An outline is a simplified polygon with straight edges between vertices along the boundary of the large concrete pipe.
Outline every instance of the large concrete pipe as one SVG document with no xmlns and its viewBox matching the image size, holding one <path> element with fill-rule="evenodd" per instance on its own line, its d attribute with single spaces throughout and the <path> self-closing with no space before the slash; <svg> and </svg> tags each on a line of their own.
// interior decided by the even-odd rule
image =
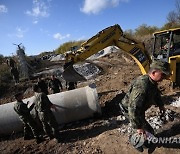
<svg viewBox="0 0 180 154">
<path fill-rule="evenodd" d="M 101 110 L 100 106 L 98 102 L 98 97 L 96 89 L 95 84 L 93 84 L 88 86 L 69 91 L 59 93 L 55 94 L 49 95 L 48 96 L 51 102 L 57 106 L 57 111 L 53 111 L 54 114 L 58 122 L 58 124 L 66 123 L 91 117 L 93 117 L 95 113 L 101 114 Z M 11 102 L 11 103 L 0 105 L 0 136 L 12 134 L 12 133 L 22 131 L 23 127 L 21 121 L 20 121 L 18 116 L 13 109 L 14 105 L 15 102 Z M 24 103 L 28 103 L 26 101 L 33 102 L 34 98 L 35 97 L 29 97 L 31 98 L 23 99 Z"/>
</svg>

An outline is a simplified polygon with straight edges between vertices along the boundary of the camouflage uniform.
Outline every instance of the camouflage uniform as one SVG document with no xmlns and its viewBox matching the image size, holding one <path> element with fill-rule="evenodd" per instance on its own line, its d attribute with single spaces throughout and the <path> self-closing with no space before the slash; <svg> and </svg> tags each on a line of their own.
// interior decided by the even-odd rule
<svg viewBox="0 0 180 154">
<path fill-rule="evenodd" d="M 34 137 L 35 138 L 37 139 L 39 135 L 37 128 L 36 122 L 34 120 L 30 114 L 30 112 L 33 107 L 33 105 L 29 108 L 27 108 L 27 104 L 25 104 L 21 101 L 17 101 L 14 105 L 14 109 L 17 114 L 18 114 L 20 119 L 23 123 L 24 127 L 24 139 L 28 139 L 30 138 L 30 134 L 33 133 Z M 32 132 L 29 131 L 32 130 Z"/>
<path fill-rule="evenodd" d="M 66 87 L 68 90 L 72 90 L 76 88 L 77 86 L 77 82 L 67 82 L 66 80 Z M 64 70 L 68 68 L 69 66 L 73 65 L 73 63 L 71 60 L 70 62 L 66 62 L 64 65 Z"/>
<path fill-rule="evenodd" d="M 77 82 L 66 82 L 66 86 L 68 90 L 72 90 L 76 88 L 77 86 Z"/>
<path fill-rule="evenodd" d="M 61 88 L 61 90 L 63 89 L 61 82 L 59 79 L 55 78 L 54 80 L 51 79 L 51 80 L 49 81 L 49 86 L 52 89 L 54 95 L 55 93 L 59 93 L 60 92 L 60 88 Z M 59 87 L 60 87 L 60 88 Z"/>
<path fill-rule="evenodd" d="M 12 75 L 15 82 L 15 83 L 19 83 L 19 73 L 16 67 L 11 67 L 11 71 L 10 69 Z"/>
<path fill-rule="evenodd" d="M 128 91 L 120 104 L 120 108 L 123 110 L 124 114 L 129 120 L 132 126 L 132 128 L 137 129 L 143 129 L 148 131 L 154 134 L 154 130 L 153 129 L 150 125 L 145 119 L 145 111 L 153 105 L 156 105 L 160 107 L 164 106 L 164 105 L 161 98 L 160 92 L 157 86 L 157 83 L 152 80 L 149 76 L 150 75 L 143 75 L 139 77 L 130 85 Z"/>
<path fill-rule="evenodd" d="M 51 106 L 53 105 L 50 101 L 47 95 L 46 94 L 41 92 L 39 93 L 36 92 L 35 94 L 35 98 L 34 102 L 35 104 L 35 108 L 38 114 L 38 116 L 43 126 L 43 129 L 47 135 L 51 138 L 56 137 L 54 138 L 58 138 L 59 137 L 58 124 L 51 110 Z"/>
<path fill-rule="evenodd" d="M 15 67 L 16 63 L 12 58 L 8 59 L 7 60 L 7 65 L 11 67 Z"/>
<path fill-rule="evenodd" d="M 48 87 L 46 83 L 43 79 L 41 79 L 37 82 L 39 83 L 37 83 L 41 90 L 41 92 L 44 92 L 47 96 L 48 94 Z"/>
</svg>

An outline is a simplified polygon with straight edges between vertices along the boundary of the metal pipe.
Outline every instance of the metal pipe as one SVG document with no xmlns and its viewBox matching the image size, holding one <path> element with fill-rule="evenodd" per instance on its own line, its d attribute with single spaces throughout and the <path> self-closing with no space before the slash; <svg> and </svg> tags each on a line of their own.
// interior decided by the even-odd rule
<svg viewBox="0 0 180 154">
<path fill-rule="evenodd" d="M 98 95 L 96 89 L 95 84 L 91 84 L 91 85 L 85 87 L 72 90 L 55 94 L 48 95 L 49 98 L 51 102 L 57 106 L 57 111 L 53 111 L 54 114 L 57 120 L 58 124 L 67 123 L 75 121 L 80 120 L 94 116 L 94 114 L 101 114 L 101 110 L 100 106 L 98 102 Z M 23 126 L 21 121 L 20 121 L 18 116 L 15 112 L 13 108 L 15 102 L 11 102 L 11 103 L 0 105 L 0 136 L 9 135 L 13 133 L 22 131 L 23 130 Z M 31 98 L 23 99 L 24 103 L 28 102 L 32 103 L 34 99 L 34 97 L 29 97 Z"/>
</svg>

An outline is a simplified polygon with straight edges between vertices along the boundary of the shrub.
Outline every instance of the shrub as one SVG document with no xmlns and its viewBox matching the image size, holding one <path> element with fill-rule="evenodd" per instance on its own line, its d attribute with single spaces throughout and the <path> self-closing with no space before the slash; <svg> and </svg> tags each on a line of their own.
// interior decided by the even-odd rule
<svg viewBox="0 0 180 154">
<path fill-rule="evenodd" d="M 9 67 L 5 64 L 1 64 L 0 67 L 0 96 L 1 96 L 5 93 L 9 86 L 9 84 L 12 79 L 9 69 Z"/>
<path fill-rule="evenodd" d="M 58 54 L 62 54 L 66 52 L 67 51 L 71 50 L 71 47 L 75 46 L 79 46 L 85 41 L 69 41 L 71 42 L 67 42 L 61 45 L 60 46 L 59 48 L 54 51 Z"/>
</svg>

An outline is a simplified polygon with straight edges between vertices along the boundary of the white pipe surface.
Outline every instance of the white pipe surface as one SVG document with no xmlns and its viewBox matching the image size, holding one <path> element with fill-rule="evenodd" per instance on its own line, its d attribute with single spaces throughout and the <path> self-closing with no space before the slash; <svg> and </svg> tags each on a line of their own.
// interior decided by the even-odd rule
<svg viewBox="0 0 180 154">
<path fill-rule="evenodd" d="M 81 120 L 86 118 L 93 117 L 95 113 L 101 114 L 101 109 L 98 100 L 98 95 L 96 89 L 95 84 L 93 84 L 88 86 L 68 91 L 55 94 L 48 95 L 49 98 L 51 102 L 57 106 L 57 111 L 53 111 L 54 114 L 57 120 L 58 124 L 66 123 L 74 121 Z M 9 135 L 15 132 L 18 132 L 23 130 L 23 126 L 21 121 L 20 121 L 18 116 L 15 112 L 13 108 L 15 102 L 11 102 L 11 103 L 0 105 L 0 136 Z M 29 97 L 31 98 L 24 99 L 23 102 L 25 103 L 29 102 L 32 103 L 34 99 L 34 97 Z"/>
</svg>

